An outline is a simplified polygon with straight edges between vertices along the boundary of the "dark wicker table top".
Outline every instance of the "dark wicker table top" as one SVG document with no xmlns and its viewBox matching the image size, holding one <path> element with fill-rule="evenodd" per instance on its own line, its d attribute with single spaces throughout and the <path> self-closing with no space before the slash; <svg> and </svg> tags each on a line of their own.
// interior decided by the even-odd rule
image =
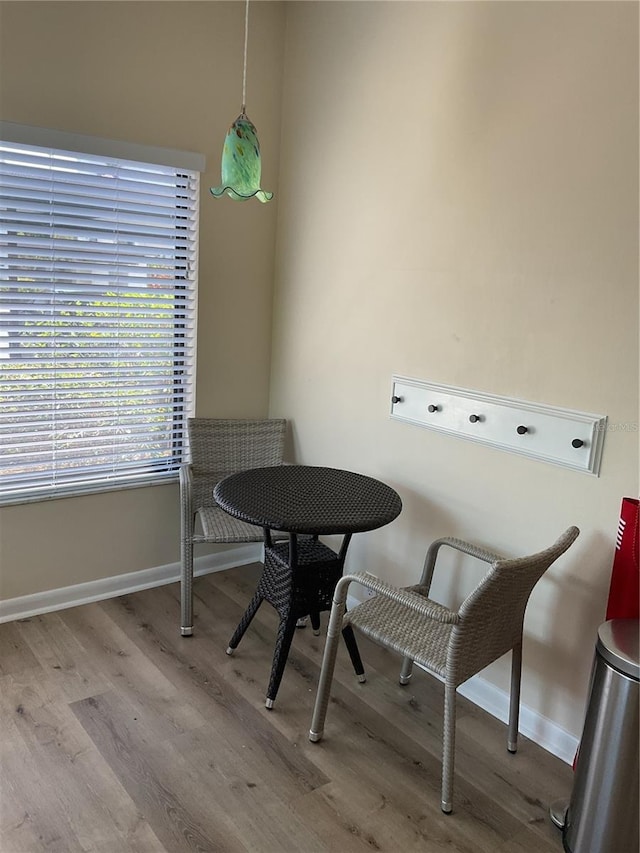
<svg viewBox="0 0 640 853">
<path fill-rule="evenodd" d="M 384 526 L 396 518 L 402 509 L 401 498 L 391 487 L 373 478 L 341 469 L 298 465 L 285 465 L 272 467 L 251 469 L 228 476 L 218 483 L 214 490 L 214 499 L 230 515 L 243 521 L 271 529 L 294 533 L 333 534 L 353 533 L 371 530 Z"/>
</svg>

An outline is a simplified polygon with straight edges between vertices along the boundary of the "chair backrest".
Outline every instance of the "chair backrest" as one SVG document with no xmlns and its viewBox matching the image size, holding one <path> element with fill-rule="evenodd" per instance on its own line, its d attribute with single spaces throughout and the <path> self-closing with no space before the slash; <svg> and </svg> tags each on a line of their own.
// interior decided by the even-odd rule
<svg viewBox="0 0 640 853">
<path fill-rule="evenodd" d="M 458 685 L 521 642 L 525 610 L 532 590 L 545 571 L 566 551 L 580 533 L 577 527 L 569 527 L 551 547 L 530 556 L 512 559 L 497 560 L 473 591 L 467 597 L 459 609 L 460 623 L 453 628 L 449 647 L 448 668 L 454 680 Z"/>
<path fill-rule="evenodd" d="M 193 504 L 195 508 L 215 505 L 212 494 L 213 486 L 227 475 L 251 468 L 275 466 L 283 463 L 286 431 L 286 419 L 230 419 L 190 418 L 188 422 L 188 427 L 193 483 Z"/>
</svg>

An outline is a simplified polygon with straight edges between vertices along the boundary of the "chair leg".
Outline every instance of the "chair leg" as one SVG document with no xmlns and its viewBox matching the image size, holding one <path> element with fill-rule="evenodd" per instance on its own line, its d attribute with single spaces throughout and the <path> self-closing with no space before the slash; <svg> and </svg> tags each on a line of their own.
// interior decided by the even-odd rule
<svg viewBox="0 0 640 853">
<path fill-rule="evenodd" d="M 320 615 L 318 611 L 312 611 L 309 615 L 313 633 L 315 636 L 319 636 L 320 632 Z"/>
<path fill-rule="evenodd" d="M 357 678 L 360 683 L 364 683 L 366 680 L 365 672 L 352 626 L 348 625 L 342 631 L 342 636 L 349 654 Z"/>
<path fill-rule="evenodd" d="M 310 742 L 319 742 L 323 736 L 324 724 L 327 711 L 337 652 L 341 631 L 346 589 L 341 601 L 337 591 L 336 592 L 330 615 L 324 652 L 309 736 Z"/>
<path fill-rule="evenodd" d="M 267 691 L 267 696 L 265 704 L 268 709 L 274 708 L 273 707 L 282 678 L 288 656 L 295 631 L 296 625 L 296 617 L 292 610 L 281 616 L 276 642 L 270 679 Z"/>
<path fill-rule="evenodd" d="M 442 784 L 441 803 L 441 809 L 446 815 L 452 812 L 455 741 L 456 701 L 456 687 L 445 683 L 444 710 L 443 738 Z"/>
<path fill-rule="evenodd" d="M 518 643 L 512 650 L 511 682 L 508 733 L 508 739 L 507 748 L 510 753 L 515 753 L 517 749 L 519 718 L 520 694 L 522 659 L 522 643 Z"/>
<path fill-rule="evenodd" d="M 265 597 L 263 595 L 259 588 L 254 594 L 239 623 L 229 643 L 227 650 L 227 654 L 231 654 L 236 649 L 248 627 Z"/>
<path fill-rule="evenodd" d="M 180 632 L 182 636 L 191 636 L 193 633 L 193 545 L 192 541 L 183 539 L 181 542 L 181 627 Z"/>
<path fill-rule="evenodd" d="M 412 676 L 413 660 L 406 656 L 403 660 L 402 666 L 399 678 L 399 683 L 404 686 L 408 684 Z"/>
</svg>

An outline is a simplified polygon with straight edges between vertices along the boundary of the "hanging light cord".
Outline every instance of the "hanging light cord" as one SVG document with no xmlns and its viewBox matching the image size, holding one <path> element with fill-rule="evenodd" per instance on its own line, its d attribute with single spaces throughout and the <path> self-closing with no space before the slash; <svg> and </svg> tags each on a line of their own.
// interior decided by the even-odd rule
<svg viewBox="0 0 640 853">
<path fill-rule="evenodd" d="M 246 87 L 247 65 L 248 32 L 249 10 L 249 0 L 246 0 L 245 15 L 244 51 L 243 68 L 242 106 L 241 112 L 244 116 L 246 112 Z"/>
</svg>

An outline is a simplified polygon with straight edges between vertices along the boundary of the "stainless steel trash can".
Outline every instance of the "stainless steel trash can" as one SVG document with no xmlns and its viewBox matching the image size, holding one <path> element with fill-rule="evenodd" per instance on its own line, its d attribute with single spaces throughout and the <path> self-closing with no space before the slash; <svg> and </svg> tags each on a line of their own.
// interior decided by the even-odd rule
<svg viewBox="0 0 640 853">
<path fill-rule="evenodd" d="M 616 619 L 604 623 L 599 627 L 588 705 L 575 773 L 573 789 L 563 827 L 564 849 L 569 853 L 639 853 L 639 700 L 640 680 L 638 620 Z"/>
</svg>

